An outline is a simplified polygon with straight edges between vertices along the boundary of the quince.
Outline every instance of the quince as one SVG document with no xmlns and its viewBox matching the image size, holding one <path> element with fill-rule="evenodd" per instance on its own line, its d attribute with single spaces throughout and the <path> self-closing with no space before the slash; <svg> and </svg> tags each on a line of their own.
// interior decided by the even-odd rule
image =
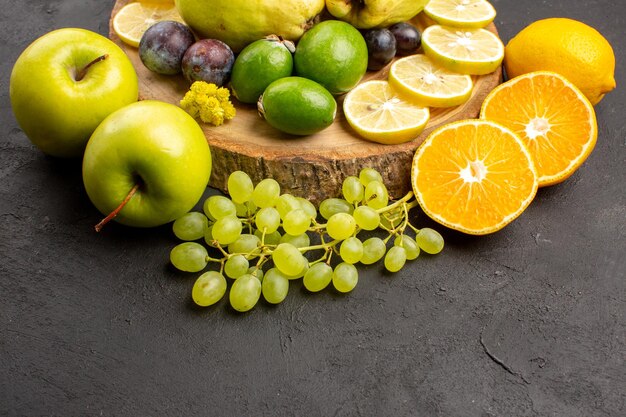
<svg viewBox="0 0 626 417">
<path fill-rule="evenodd" d="M 409 20 L 421 12 L 429 0 L 325 0 L 328 12 L 336 18 L 345 21 L 358 28 L 363 29 L 386 27 L 396 23 Z"/>
<path fill-rule="evenodd" d="M 179 13 L 185 22 L 202 38 L 209 38 L 218 39 L 226 43 L 236 53 L 252 42 L 272 34 L 281 36 L 285 39 L 295 41 L 299 39 L 303 33 L 318 21 L 318 16 L 324 8 L 324 0 L 268 0 L 252 3 L 248 0 L 176 0 L 175 4 Z"/>
</svg>

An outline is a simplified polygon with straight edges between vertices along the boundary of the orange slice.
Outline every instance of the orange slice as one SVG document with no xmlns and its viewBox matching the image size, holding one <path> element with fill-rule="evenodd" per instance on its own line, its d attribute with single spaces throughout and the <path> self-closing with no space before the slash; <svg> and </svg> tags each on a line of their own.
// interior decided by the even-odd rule
<svg viewBox="0 0 626 417">
<path fill-rule="evenodd" d="M 482 235 L 500 230 L 520 215 L 534 198 L 538 187 L 537 175 L 530 153 L 522 141 L 508 128 L 487 120 L 464 120 L 445 125 L 433 131 L 417 150 L 412 163 L 411 182 L 417 201 L 428 216 L 447 227 L 469 234 Z"/>
<path fill-rule="evenodd" d="M 533 157 L 539 177 L 539 187 L 558 183 L 570 177 L 586 159 L 594 148 L 597 137 L 597 123 L 593 107 L 580 90 L 562 76 L 551 72 L 541 71 L 526 74 L 513 79 L 495 88 L 483 102 L 480 117 L 498 122 L 514 131 L 527 145 Z"/>
<path fill-rule="evenodd" d="M 114 17 L 112 24 L 114 30 L 121 40 L 127 44 L 134 47 L 138 47 L 142 36 L 147 29 L 154 23 L 165 20 L 172 20 L 184 23 L 173 2 L 147 2 L 133 2 L 129 3 L 120 9 Z"/>
</svg>

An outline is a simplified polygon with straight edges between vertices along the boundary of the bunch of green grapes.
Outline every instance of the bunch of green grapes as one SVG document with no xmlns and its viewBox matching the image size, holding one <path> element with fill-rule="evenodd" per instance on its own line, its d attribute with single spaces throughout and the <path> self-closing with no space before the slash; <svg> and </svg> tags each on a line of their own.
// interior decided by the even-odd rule
<svg viewBox="0 0 626 417">
<path fill-rule="evenodd" d="M 184 242 L 174 247 L 170 254 L 170 261 L 179 270 L 189 272 L 202 272 L 213 262 L 218 268 L 204 273 L 197 278 L 192 290 L 192 298 L 199 306 L 210 306 L 222 299 L 228 290 L 227 278 L 234 280 L 229 290 L 229 302 L 235 310 L 244 312 L 254 308 L 262 295 L 268 303 L 278 304 L 286 298 L 291 280 L 302 279 L 304 287 L 311 292 L 318 292 L 332 285 L 337 291 L 345 293 L 353 290 L 357 284 L 359 275 L 355 264 L 371 265 L 381 260 L 387 271 L 394 272 L 401 270 L 407 261 L 416 259 L 421 251 L 437 255 L 444 247 L 443 237 L 435 230 L 428 228 L 417 229 L 409 222 L 409 210 L 418 204 L 411 193 L 396 201 L 391 201 L 380 174 L 372 168 L 365 168 L 356 176 L 349 176 L 342 182 L 342 198 L 329 198 L 321 202 L 318 209 L 306 199 L 282 192 L 279 183 L 273 179 L 265 179 L 254 185 L 250 177 L 242 171 L 235 171 L 228 178 L 229 197 L 218 195 L 207 198 L 203 204 L 203 212 L 190 212 L 173 222 L 173 233 Z M 369 238 L 363 239 L 361 234 L 367 234 Z"/>
</svg>

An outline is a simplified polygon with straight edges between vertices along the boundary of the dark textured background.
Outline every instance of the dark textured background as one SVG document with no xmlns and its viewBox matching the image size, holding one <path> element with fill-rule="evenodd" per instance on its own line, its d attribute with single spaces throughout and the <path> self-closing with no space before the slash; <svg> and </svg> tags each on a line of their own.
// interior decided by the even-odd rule
<svg viewBox="0 0 626 417">
<path fill-rule="evenodd" d="M 542 190 L 521 218 L 497 234 L 478 238 L 447 232 L 445 252 L 435 257 L 422 256 L 396 275 L 382 274 L 380 266 L 361 268 L 361 281 L 354 292 L 344 297 L 329 291 L 312 296 L 293 284 L 287 300 L 276 308 L 263 303 L 247 315 L 234 314 L 224 302 L 206 311 L 192 308 L 189 296 L 194 277 L 175 273 L 168 265 L 168 252 L 175 243 L 167 227 L 141 231 L 113 225 L 97 236 L 91 228 L 101 218 L 84 194 L 79 164 L 46 158 L 26 140 L 11 112 L 8 94 L 9 73 L 18 54 L 39 35 L 60 27 L 79 26 L 107 34 L 112 0 L 0 0 L 0 416 L 234 416 L 255 415 L 278 416 L 626 416 L 626 285 L 626 217 L 625 28 L 626 8 L 621 0 L 493 0 L 498 12 L 496 23 L 505 42 L 533 20 L 564 15 L 584 21 L 601 31 L 613 45 L 617 58 L 617 88 L 596 107 L 599 127 L 598 145 L 586 163 L 565 183 Z M 421 215 L 415 214 L 417 225 L 431 224 Z"/>
</svg>

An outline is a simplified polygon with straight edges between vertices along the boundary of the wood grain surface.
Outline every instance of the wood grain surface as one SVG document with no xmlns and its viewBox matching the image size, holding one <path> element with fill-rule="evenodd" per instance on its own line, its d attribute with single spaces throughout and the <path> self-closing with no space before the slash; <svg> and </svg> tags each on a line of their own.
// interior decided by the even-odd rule
<svg viewBox="0 0 626 417">
<path fill-rule="evenodd" d="M 281 185 L 284 192 L 308 198 L 316 202 L 339 193 L 342 181 L 346 176 L 357 174 L 362 167 L 375 167 L 382 175 L 391 196 L 398 197 L 410 190 L 410 168 L 414 152 L 432 130 L 446 123 L 457 120 L 477 117 L 483 100 L 488 93 L 502 81 L 502 71 L 500 67 L 496 72 L 487 75 L 474 77 L 474 87 L 471 98 L 461 106 L 443 109 L 431 109 L 431 119 L 423 132 L 412 141 L 396 145 L 383 145 L 361 139 L 349 126 L 341 110 L 342 97 L 337 97 L 339 108 L 335 122 L 328 128 L 314 135 L 302 137 L 285 134 L 275 129 L 260 118 L 254 105 L 243 104 L 235 101 L 237 114 L 234 119 L 218 127 L 201 124 L 212 150 L 213 164 L 210 186 L 225 191 L 228 175 L 234 170 L 242 170 L 248 173 L 255 182 L 267 177 L 275 178 Z M 137 49 L 123 43 L 110 27 L 110 36 L 129 56 L 136 69 L 139 79 L 140 99 L 154 99 L 177 104 L 189 87 L 189 83 L 181 76 L 162 76 L 148 70 L 139 58 Z M 363 80 L 376 79 L 386 79 L 389 65 L 380 71 L 367 73 Z M 420 14 L 412 22 L 422 30 L 430 23 Z M 111 20 L 118 10 L 133 0 L 117 0 L 111 14 Z M 497 34 L 496 27 L 492 24 L 487 28 Z"/>
</svg>

